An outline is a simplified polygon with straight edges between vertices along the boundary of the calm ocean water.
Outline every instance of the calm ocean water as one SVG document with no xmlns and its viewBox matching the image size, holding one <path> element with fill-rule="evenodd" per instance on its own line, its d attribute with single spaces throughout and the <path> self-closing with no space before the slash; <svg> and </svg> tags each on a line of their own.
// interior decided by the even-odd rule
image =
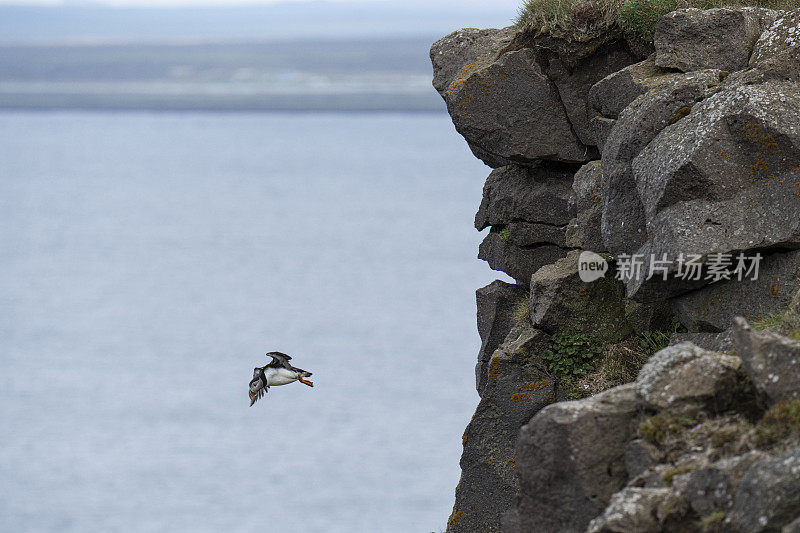
<svg viewBox="0 0 800 533">
<path fill-rule="evenodd" d="M 0 113 L 0 483 L 0 532 L 85 531 L 425 532 L 443 530 L 459 475 L 460 436 L 476 403 L 472 368 L 479 344 L 475 326 L 474 290 L 497 277 L 475 258 L 480 235 L 471 227 L 487 168 L 473 158 L 445 115 L 241 114 L 97 114 L 75 113 Z M 253 368 L 273 348 L 290 353 L 296 365 L 314 372 L 315 389 L 296 384 L 275 388 L 251 409 L 246 391 Z"/>
</svg>

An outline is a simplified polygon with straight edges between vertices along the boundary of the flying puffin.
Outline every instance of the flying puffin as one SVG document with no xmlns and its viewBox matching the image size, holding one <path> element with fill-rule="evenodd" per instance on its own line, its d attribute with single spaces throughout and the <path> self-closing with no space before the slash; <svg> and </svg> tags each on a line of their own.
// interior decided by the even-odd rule
<svg viewBox="0 0 800 533">
<path fill-rule="evenodd" d="M 312 373 L 293 366 L 288 362 L 292 359 L 289 355 L 279 352 L 270 352 L 265 355 L 272 357 L 272 361 L 263 367 L 255 367 L 253 377 L 249 384 L 249 396 L 251 400 L 250 406 L 267 393 L 269 386 L 277 386 L 287 384 L 298 381 L 313 388 L 313 382 L 303 379 L 306 377 L 311 377 Z"/>
</svg>

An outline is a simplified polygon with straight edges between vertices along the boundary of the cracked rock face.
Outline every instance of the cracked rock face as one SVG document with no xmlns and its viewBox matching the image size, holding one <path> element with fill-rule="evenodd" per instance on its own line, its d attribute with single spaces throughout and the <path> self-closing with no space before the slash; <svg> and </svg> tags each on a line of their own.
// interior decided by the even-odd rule
<svg viewBox="0 0 800 533">
<path fill-rule="evenodd" d="M 494 168 L 511 164 L 534 165 L 541 160 L 580 163 L 593 159 L 597 154 L 595 134 L 587 94 L 590 87 L 604 77 L 636 61 L 638 57 L 631 53 L 620 35 L 604 36 L 603 41 L 574 43 L 565 49 L 554 39 L 524 43 L 511 41 L 512 28 L 500 30 L 461 29 L 433 44 L 430 57 L 434 68 L 434 86 L 446 102 L 448 111 L 458 132 L 464 136 L 474 154 L 488 165 Z"/>
<path fill-rule="evenodd" d="M 572 171 L 541 166 L 532 168 L 510 165 L 493 170 L 485 184 L 481 204 L 475 218 L 475 227 L 480 230 L 492 225 L 492 230 L 480 245 L 478 257 L 487 261 L 492 269 L 506 272 L 520 284 L 527 285 L 531 275 L 544 265 L 551 263 L 566 255 L 566 226 L 575 213 Z"/>
<path fill-rule="evenodd" d="M 620 386 L 582 400 L 553 404 L 543 409 L 521 429 L 516 447 L 517 465 L 521 489 L 518 507 L 520 531 L 546 531 L 550 533 L 571 533 L 585 530 L 589 523 L 605 509 L 614 493 L 623 488 L 628 478 L 623 458 L 627 444 L 635 432 L 633 421 L 638 411 L 634 384 Z"/>
<path fill-rule="evenodd" d="M 599 144 L 590 125 L 590 119 L 593 115 L 589 101 L 588 94 L 591 87 L 606 76 L 611 74 L 635 62 L 638 59 L 625 48 L 617 43 L 611 43 L 602 50 L 589 56 L 572 68 L 557 57 L 550 59 L 546 73 L 556 86 L 558 92 L 576 136 L 585 145 L 590 146 Z"/>
<path fill-rule="evenodd" d="M 476 374 L 481 401 L 465 433 L 462 473 L 447 531 L 562 532 L 699 532 L 706 529 L 743 533 L 800 529 L 800 448 L 775 460 L 796 442 L 789 438 L 754 451 L 757 430 L 752 425 L 766 405 L 796 399 L 800 393 L 800 342 L 733 323 L 736 314 L 759 318 L 800 302 L 796 283 L 800 268 L 800 9 L 782 13 L 756 8 L 673 11 L 658 23 L 654 55 L 636 63 L 618 30 L 603 29 L 579 41 L 515 30 L 458 30 L 433 45 L 434 86 L 443 97 L 454 124 L 477 156 L 492 167 L 474 223 L 478 230 L 490 229 L 478 252 L 491 268 L 509 273 L 517 284 L 496 282 L 478 291 L 478 326 L 482 342 Z M 633 382 L 578 401 L 550 403 L 563 387 L 554 388 L 539 356 L 552 342 L 550 335 L 575 330 L 613 342 L 673 320 L 673 311 L 690 333 L 673 335 L 671 346 L 652 356 Z M 580 280 L 577 264 L 581 249 L 599 252 L 619 267 L 622 254 L 642 254 L 646 274 L 651 254 L 671 265 L 668 278 L 615 280 L 613 274 L 589 284 Z M 711 280 L 682 281 L 675 276 L 678 255 L 696 254 L 707 269 L 716 254 L 730 254 L 734 268 L 737 254 L 762 256 L 758 280 Z M 517 323 L 513 307 L 527 296 L 531 322 Z M 735 357 L 710 350 L 736 351 Z"/>
<path fill-rule="evenodd" d="M 637 251 L 645 256 L 666 257 L 674 266 L 679 254 L 733 253 L 743 250 L 800 247 L 800 197 L 796 183 L 800 183 L 800 96 L 795 84 L 768 82 L 763 84 L 729 87 L 693 106 L 686 117 L 666 128 L 635 157 L 632 163 L 632 184 L 636 189 L 646 223 L 644 234 L 649 240 Z M 687 289 L 676 283 L 658 284 L 658 278 L 647 280 L 641 279 L 628 282 L 628 297 L 645 301 L 673 296 Z M 608 230 L 613 231 L 612 221 L 629 222 L 625 217 L 613 218 L 614 210 L 610 208 Z"/>
<path fill-rule="evenodd" d="M 604 243 L 612 253 L 632 253 L 647 241 L 644 202 L 638 190 L 632 164 L 634 160 L 653 138 L 686 110 L 713 92 L 713 87 L 719 83 L 719 71 L 705 71 L 685 75 L 668 81 L 638 98 L 623 111 L 605 143 L 602 159 L 603 201 L 602 232 Z"/>
<path fill-rule="evenodd" d="M 685 72 L 710 68 L 714 68 L 727 71 L 736 71 L 747 67 L 751 52 L 756 41 L 762 33 L 776 18 L 778 12 L 769 9 L 747 7 L 743 8 L 719 8 L 704 10 L 695 8 L 681 9 L 669 13 L 661 18 L 656 25 L 655 30 L 654 43 L 656 51 L 655 62 L 657 66 L 680 69 Z"/>
<path fill-rule="evenodd" d="M 522 324 L 511 329 L 502 345 L 493 353 L 488 365 L 487 381 L 478 407 L 463 435 L 464 450 L 461 459 L 462 476 L 457 488 L 455 505 L 448 524 L 448 531 L 468 533 L 479 531 L 499 531 L 502 515 L 515 506 L 518 483 L 516 473 L 515 443 L 520 427 L 542 408 L 553 401 L 553 384 L 537 356 L 549 346 L 548 336 L 528 325 Z"/>
</svg>

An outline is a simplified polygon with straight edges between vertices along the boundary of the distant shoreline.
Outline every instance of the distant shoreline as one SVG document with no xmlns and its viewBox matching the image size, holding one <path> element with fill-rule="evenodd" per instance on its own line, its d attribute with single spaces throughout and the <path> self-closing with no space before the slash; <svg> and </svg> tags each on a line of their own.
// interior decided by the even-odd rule
<svg viewBox="0 0 800 533">
<path fill-rule="evenodd" d="M 42 111 L 53 110 L 135 111 L 200 112 L 357 112 L 446 113 L 445 105 L 436 95 L 365 95 L 285 96 L 258 99 L 252 98 L 242 99 L 221 97 L 216 99 L 151 97 L 145 98 L 120 95 L 0 94 L 0 110 L 38 110 Z"/>
<path fill-rule="evenodd" d="M 182 45 L 0 46 L 0 109 L 84 109 L 178 111 L 354 111 L 444 112 L 445 105 L 430 84 L 429 39 L 368 40 L 330 41 L 323 40 L 274 43 L 242 43 Z"/>
</svg>

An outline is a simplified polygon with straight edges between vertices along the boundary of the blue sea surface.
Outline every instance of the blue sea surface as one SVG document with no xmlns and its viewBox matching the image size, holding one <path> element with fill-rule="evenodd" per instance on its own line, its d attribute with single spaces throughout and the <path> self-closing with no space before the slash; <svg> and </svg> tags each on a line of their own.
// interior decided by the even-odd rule
<svg viewBox="0 0 800 533">
<path fill-rule="evenodd" d="M 476 332 L 474 290 L 497 277 L 475 257 L 480 236 L 471 226 L 488 169 L 473 157 L 445 114 L 384 114 L 26 113 L 0 112 L 0 532 L 221 532 L 438 532 L 444 528 L 459 475 L 460 437 L 477 401 L 473 369 L 479 342 Z M 254 366 L 263 364 L 270 349 L 292 353 L 296 365 L 313 372 L 314 389 L 297 383 L 273 389 L 250 409 L 247 388 Z"/>
</svg>

